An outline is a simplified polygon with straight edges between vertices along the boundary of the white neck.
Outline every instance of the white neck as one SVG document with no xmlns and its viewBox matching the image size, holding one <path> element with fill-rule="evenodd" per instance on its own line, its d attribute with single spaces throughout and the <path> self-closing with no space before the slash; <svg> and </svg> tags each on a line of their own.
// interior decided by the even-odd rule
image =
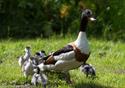
<svg viewBox="0 0 125 88">
<path fill-rule="evenodd" d="M 80 49 L 82 53 L 89 54 L 90 50 L 89 51 L 89 46 L 88 41 L 86 36 L 86 32 L 79 32 L 78 36 L 75 42 L 76 46 Z"/>
</svg>

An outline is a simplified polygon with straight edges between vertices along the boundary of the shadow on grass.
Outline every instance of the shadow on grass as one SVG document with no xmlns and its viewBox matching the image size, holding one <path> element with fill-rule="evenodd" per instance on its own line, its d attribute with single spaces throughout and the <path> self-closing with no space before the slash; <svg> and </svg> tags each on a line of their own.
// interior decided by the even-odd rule
<svg viewBox="0 0 125 88">
<path fill-rule="evenodd" d="M 74 88 L 112 88 L 114 87 L 106 86 L 102 85 L 91 82 L 89 83 L 79 83 L 74 86 Z"/>
</svg>

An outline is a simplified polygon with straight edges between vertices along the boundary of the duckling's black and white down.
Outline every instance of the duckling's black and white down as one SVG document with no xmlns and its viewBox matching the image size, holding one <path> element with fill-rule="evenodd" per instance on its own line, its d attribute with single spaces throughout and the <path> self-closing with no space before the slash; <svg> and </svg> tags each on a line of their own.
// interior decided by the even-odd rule
<svg viewBox="0 0 125 88">
<path fill-rule="evenodd" d="M 20 65 L 24 76 L 26 78 L 26 82 L 28 77 L 28 76 L 33 74 L 33 68 L 34 64 L 33 66 L 33 60 L 31 58 L 31 50 L 29 46 L 27 46 L 24 51 L 25 51 L 25 55 L 20 57 L 19 56 L 18 64 L 19 62 L 19 67 Z"/>
<path fill-rule="evenodd" d="M 29 59 L 25 61 L 22 67 L 22 71 L 24 75 L 24 76 L 26 79 L 27 81 L 27 79 L 31 74 L 32 76 L 34 72 L 33 71 L 34 66 L 36 66 L 32 63 L 32 59 L 31 61 L 30 58 Z"/>
<path fill-rule="evenodd" d="M 30 47 L 28 46 L 27 46 L 24 51 L 25 51 L 25 55 L 24 56 L 20 56 L 18 60 L 19 67 L 20 65 L 22 68 L 22 64 L 23 65 L 25 61 L 29 59 L 31 55 Z"/>
<path fill-rule="evenodd" d="M 46 52 L 43 50 L 40 51 L 35 53 L 35 55 L 36 57 L 41 59 L 45 57 L 46 57 Z"/>
<path fill-rule="evenodd" d="M 22 59 L 21 57 L 18 62 L 22 63 L 21 64 L 21 68 L 25 78 L 26 78 L 27 81 L 28 76 L 33 74 L 34 61 L 31 56 L 31 48 L 30 47 L 26 47 L 25 50 L 25 54 Z"/>
<path fill-rule="evenodd" d="M 88 9 L 87 9 L 83 11 L 82 12 L 81 17 L 80 30 L 77 38 L 74 42 L 70 43 L 64 47 L 62 49 L 58 50 L 51 55 L 48 56 L 44 58 L 45 60 L 45 62 L 40 64 L 40 65 L 37 66 L 39 67 L 41 71 L 50 70 L 58 71 L 62 72 L 66 72 L 66 73 L 70 70 L 80 67 L 82 64 L 86 63 L 87 60 L 90 54 L 90 51 L 88 42 L 86 34 L 86 30 L 87 26 L 89 20 L 93 21 L 95 20 L 92 16 L 92 11 Z M 70 81 L 70 76 L 69 79 Z"/>
<path fill-rule="evenodd" d="M 46 88 L 47 80 L 47 79 L 46 75 L 40 72 L 39 68 L 35 68 L 34 71 L 34 73 L 32 77 L 31 82 L 32 84 L 37 86 L 38 84 L 42 84 L 43 86 L 43 88 Z"/>
<path fill-rule="evenodd" d="M 31 56 L 25 60 L 24 65 L 23 63 L 22 70 L 23 72 L 25 77 L 29 77 L 27 76 L 32 75 L 34 74 L 33 69 L 34 71 L 34 67 L 36 67 L 39 63 L 40 62 L 39 57 L 41 59 L 45 57 L 46 56 L 45 51 L 39 51 L 41 52 L 37 52 L 35 56 Z"/>
<path fill-rule="evenodd" d="M 39 64 L 41 63 L 45 60 L 42 58 L 46 57 L 46 52 L 44 50 L 40 50 L 42 51 L 36 52 L 34 57 L 38 65 Z"/>
<path fill-rule="evenodd" d="M 96 72 L 94 67 L 90 64 L 84 64 L 86 65 L 81 65 L 80 67 L 80 71 L 86 74 L 86 77 L 91 76 L 91 77 L 95 77 L 96 76 Z"/>
</svg>

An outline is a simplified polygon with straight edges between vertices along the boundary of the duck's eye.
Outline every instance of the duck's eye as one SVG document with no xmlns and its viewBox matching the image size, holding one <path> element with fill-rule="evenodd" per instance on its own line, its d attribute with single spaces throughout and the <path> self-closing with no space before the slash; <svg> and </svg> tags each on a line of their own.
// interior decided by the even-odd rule
<svg viewBox="0 0 125 88">
<path fill-rule="evenodd" d="M 90 11 L 89 12 L 88 10 L 87 15 L 90 15 Z"/>
<path fill-rule="evenodd" d="M 87 13 L 86 13 L 89 18 L 92 14 L 92 12 L 91 11 L 87 11 Z"/>
</svg>

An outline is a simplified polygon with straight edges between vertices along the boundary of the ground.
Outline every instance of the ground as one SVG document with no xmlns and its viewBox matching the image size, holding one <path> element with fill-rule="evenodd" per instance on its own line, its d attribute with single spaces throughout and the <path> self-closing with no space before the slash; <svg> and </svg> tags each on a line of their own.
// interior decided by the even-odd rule
<svg viewBox="0 0 125 88">
<path fill-rule="evenodd" d="M 70 70 L 71 77 L 74 83 L 72 84 L 74 85 L 67 85 L 64 80 L 57 78 L 59 77 L 55 74 L 49 73 L 49 84 L 46 86 L 53 88 L 98 88 L 125 88 L 125 63 L 124 65 L 125 59 L 124 60 L 125 54 L 125 47 L 124 42 L 119 41 L 115 42 L 113 41 L 109 41 L 97 39 L 89 38 L 89 42 L 91 51 L 91 54 L 89 59 L 87 62 L 92 64 L 96 69 L 96 73 L 97 77 L 95 79 L 87 78 L 86 78 L 84 74 L 79 71 L 79 69 L 75 69 L 71 71 Z M 23 39 L 18 40 L 12 39 L 0 40 L 0 88 L 4 88 L 6 87 L 11 88 L 16 87 L 20 88 L 29 87 L 33 87 L 33 86 L 26 84 L 28 85 L 24 85 L 25 78 L 24 78 L 22 72 L 21 74 L 21 69 L 19 66 L 17 61 L 18 61 L 17 57 L 21 55 L 23 55 L 25 46 L 29 45 L 31 46 L 32 54 L 32 56 L 35 52 L 43 49 L 44 50 L 48 53 L 56 50 L 62 47 L 68 43 L 73 41 L 77 38 L 76 37 L 70 36 L 67 38 L 59 38 L 54 37 L 47 39 L 39 39 L 41 38 L 33 39 Z M 29 80 L 30 82 L 30 77 Z"/>
</svg>

